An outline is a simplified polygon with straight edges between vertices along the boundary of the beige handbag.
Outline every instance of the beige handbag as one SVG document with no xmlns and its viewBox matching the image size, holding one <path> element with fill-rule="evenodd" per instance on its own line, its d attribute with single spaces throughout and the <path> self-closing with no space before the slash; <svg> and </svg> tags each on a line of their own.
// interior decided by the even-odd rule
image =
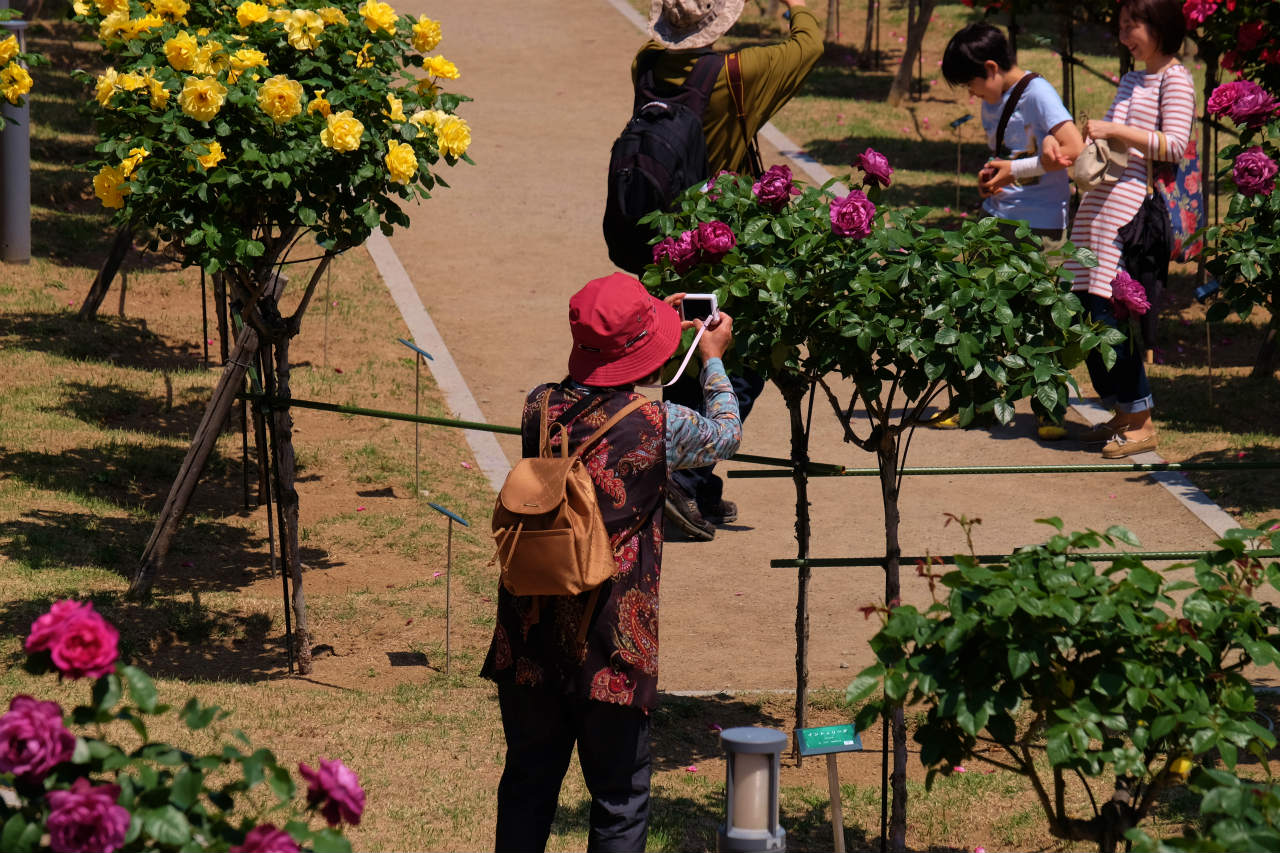
<svg viewBox="0 0 1280 853">
<path fill-rule="evenodd" d="M 1106 139 L 1092 139 L 1087 141 L 1084 148 L 1072 166 L 1072 180 L 1082 193 L 1094 188 L 1104 182 L 1116 182 L 1128 166 L 1128 152 L 1126 146 L 1113 150 Z"/>
</svg>

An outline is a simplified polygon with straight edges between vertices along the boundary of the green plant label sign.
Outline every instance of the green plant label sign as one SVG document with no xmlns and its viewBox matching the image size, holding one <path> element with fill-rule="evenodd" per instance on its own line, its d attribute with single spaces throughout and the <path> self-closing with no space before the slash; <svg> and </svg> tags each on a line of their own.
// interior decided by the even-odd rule
<svg viewBox="0 0 1280 853">
<path fill-rule="evenodd" d="M 843 752 L 862 751 L 860 737 L 855 731 L 852 725 L 835 725 L 822 727 L 799 729 L 797 733 L 799 738 L 801 756 L 808 756 Z"/>
</svg>

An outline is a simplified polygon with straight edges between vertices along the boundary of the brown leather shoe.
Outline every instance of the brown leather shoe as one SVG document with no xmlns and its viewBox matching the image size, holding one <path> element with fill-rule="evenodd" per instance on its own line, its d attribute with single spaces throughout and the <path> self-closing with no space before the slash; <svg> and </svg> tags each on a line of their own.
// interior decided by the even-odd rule
<svg viewBox="0 0 1280 853">
<path fill-rule="evenodd" d="M 1158 443 L 1156 433 L 1145 438 L 1136 440 L 1127 438 L 1125 432 L 1120 432 L 1115 435 L 1114 439 L 1105 445 L 1102 451 L 1103 458 L 1112 459 L 1122 458 L 1156 449 Z"/>
</svg>

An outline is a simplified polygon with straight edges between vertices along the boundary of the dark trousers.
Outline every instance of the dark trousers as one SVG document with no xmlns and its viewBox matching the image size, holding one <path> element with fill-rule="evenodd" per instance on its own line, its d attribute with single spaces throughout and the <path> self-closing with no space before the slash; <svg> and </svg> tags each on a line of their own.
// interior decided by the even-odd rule
<svg viewBox="0 0 1280 853">
<path fill-rule="evenodd" d="M 714 465 L 698 468 L 674 470 L 670 472 L 669 479 L 695 499 L 701 512 L 717 515 L 723 492 L 723 480 L 713 473 Z M 683 405 L 705 415 L 705 398 L 703 389 L 698 377 L 686 373 L 680 380 L 664 390 L 664 400 Z M 744 422 L 765 385 L 765 379 L 752 370 L 744 370 L 743 375 L 729 375 L 730 381 L 738 401 L 740 416 Z"/>
<path fill-rule="evenodd" d="M 1151 391 L 1146 374 L 1142 351 L 1134 343 L 1128 325 L 1128 320 L 1122 321 L 1115 316 L 1113 303 L 1109 299 L 1085 292 L 1080 298 L 1090 318 L 1112 328 L 1116 328 L 1126 333 L 1127 339 L 1123 345 L 1116 347 L 1116 361 L 1110 369 L 1106 368 L 1098 351 L 1091 349 L 1086 358 L 1086 364 L 1095 392 L 1104 400 L 1115 400 L 1118 408 L 1125 412 L 1138 412 L 1152 407 Z"/>
<path fill-rule="evenodd" d="M 575 742 L 591 802 L 587 851 L 634 853 L 645 849 L 649 817 L 651 763 L 648 715 L 636 708 L 575 698 L 543 689 L 512 684 L 499 684 L 499 702 L 507 747 L 506 764 L 499 786 L 495 851 L 544 851 Z"/>
</svg>

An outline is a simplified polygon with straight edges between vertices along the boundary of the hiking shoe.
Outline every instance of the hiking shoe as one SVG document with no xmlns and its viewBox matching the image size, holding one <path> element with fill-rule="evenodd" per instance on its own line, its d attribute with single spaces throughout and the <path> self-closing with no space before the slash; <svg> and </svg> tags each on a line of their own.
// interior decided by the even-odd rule
<svg viewBox="0 0 1280 853">
<path fill-rule="evenodd" d="M 703 518 L 708 522 L 714 525 L 722 525 L 732 523 L 736 521 L 738 517 L 738 509 L 736 503 L 722 499 L 717 506 L 707 511 L 702 512 Z"/>
<path fill-rule="evenodd" d="M 715 535 L 715 528 L 706 520 L 697 507 L 696 500 L 674 482 L 668 480 L 665 498 L 665 518 L 679 531 L 694 541 L 711 541 Z"/>
</svg>

